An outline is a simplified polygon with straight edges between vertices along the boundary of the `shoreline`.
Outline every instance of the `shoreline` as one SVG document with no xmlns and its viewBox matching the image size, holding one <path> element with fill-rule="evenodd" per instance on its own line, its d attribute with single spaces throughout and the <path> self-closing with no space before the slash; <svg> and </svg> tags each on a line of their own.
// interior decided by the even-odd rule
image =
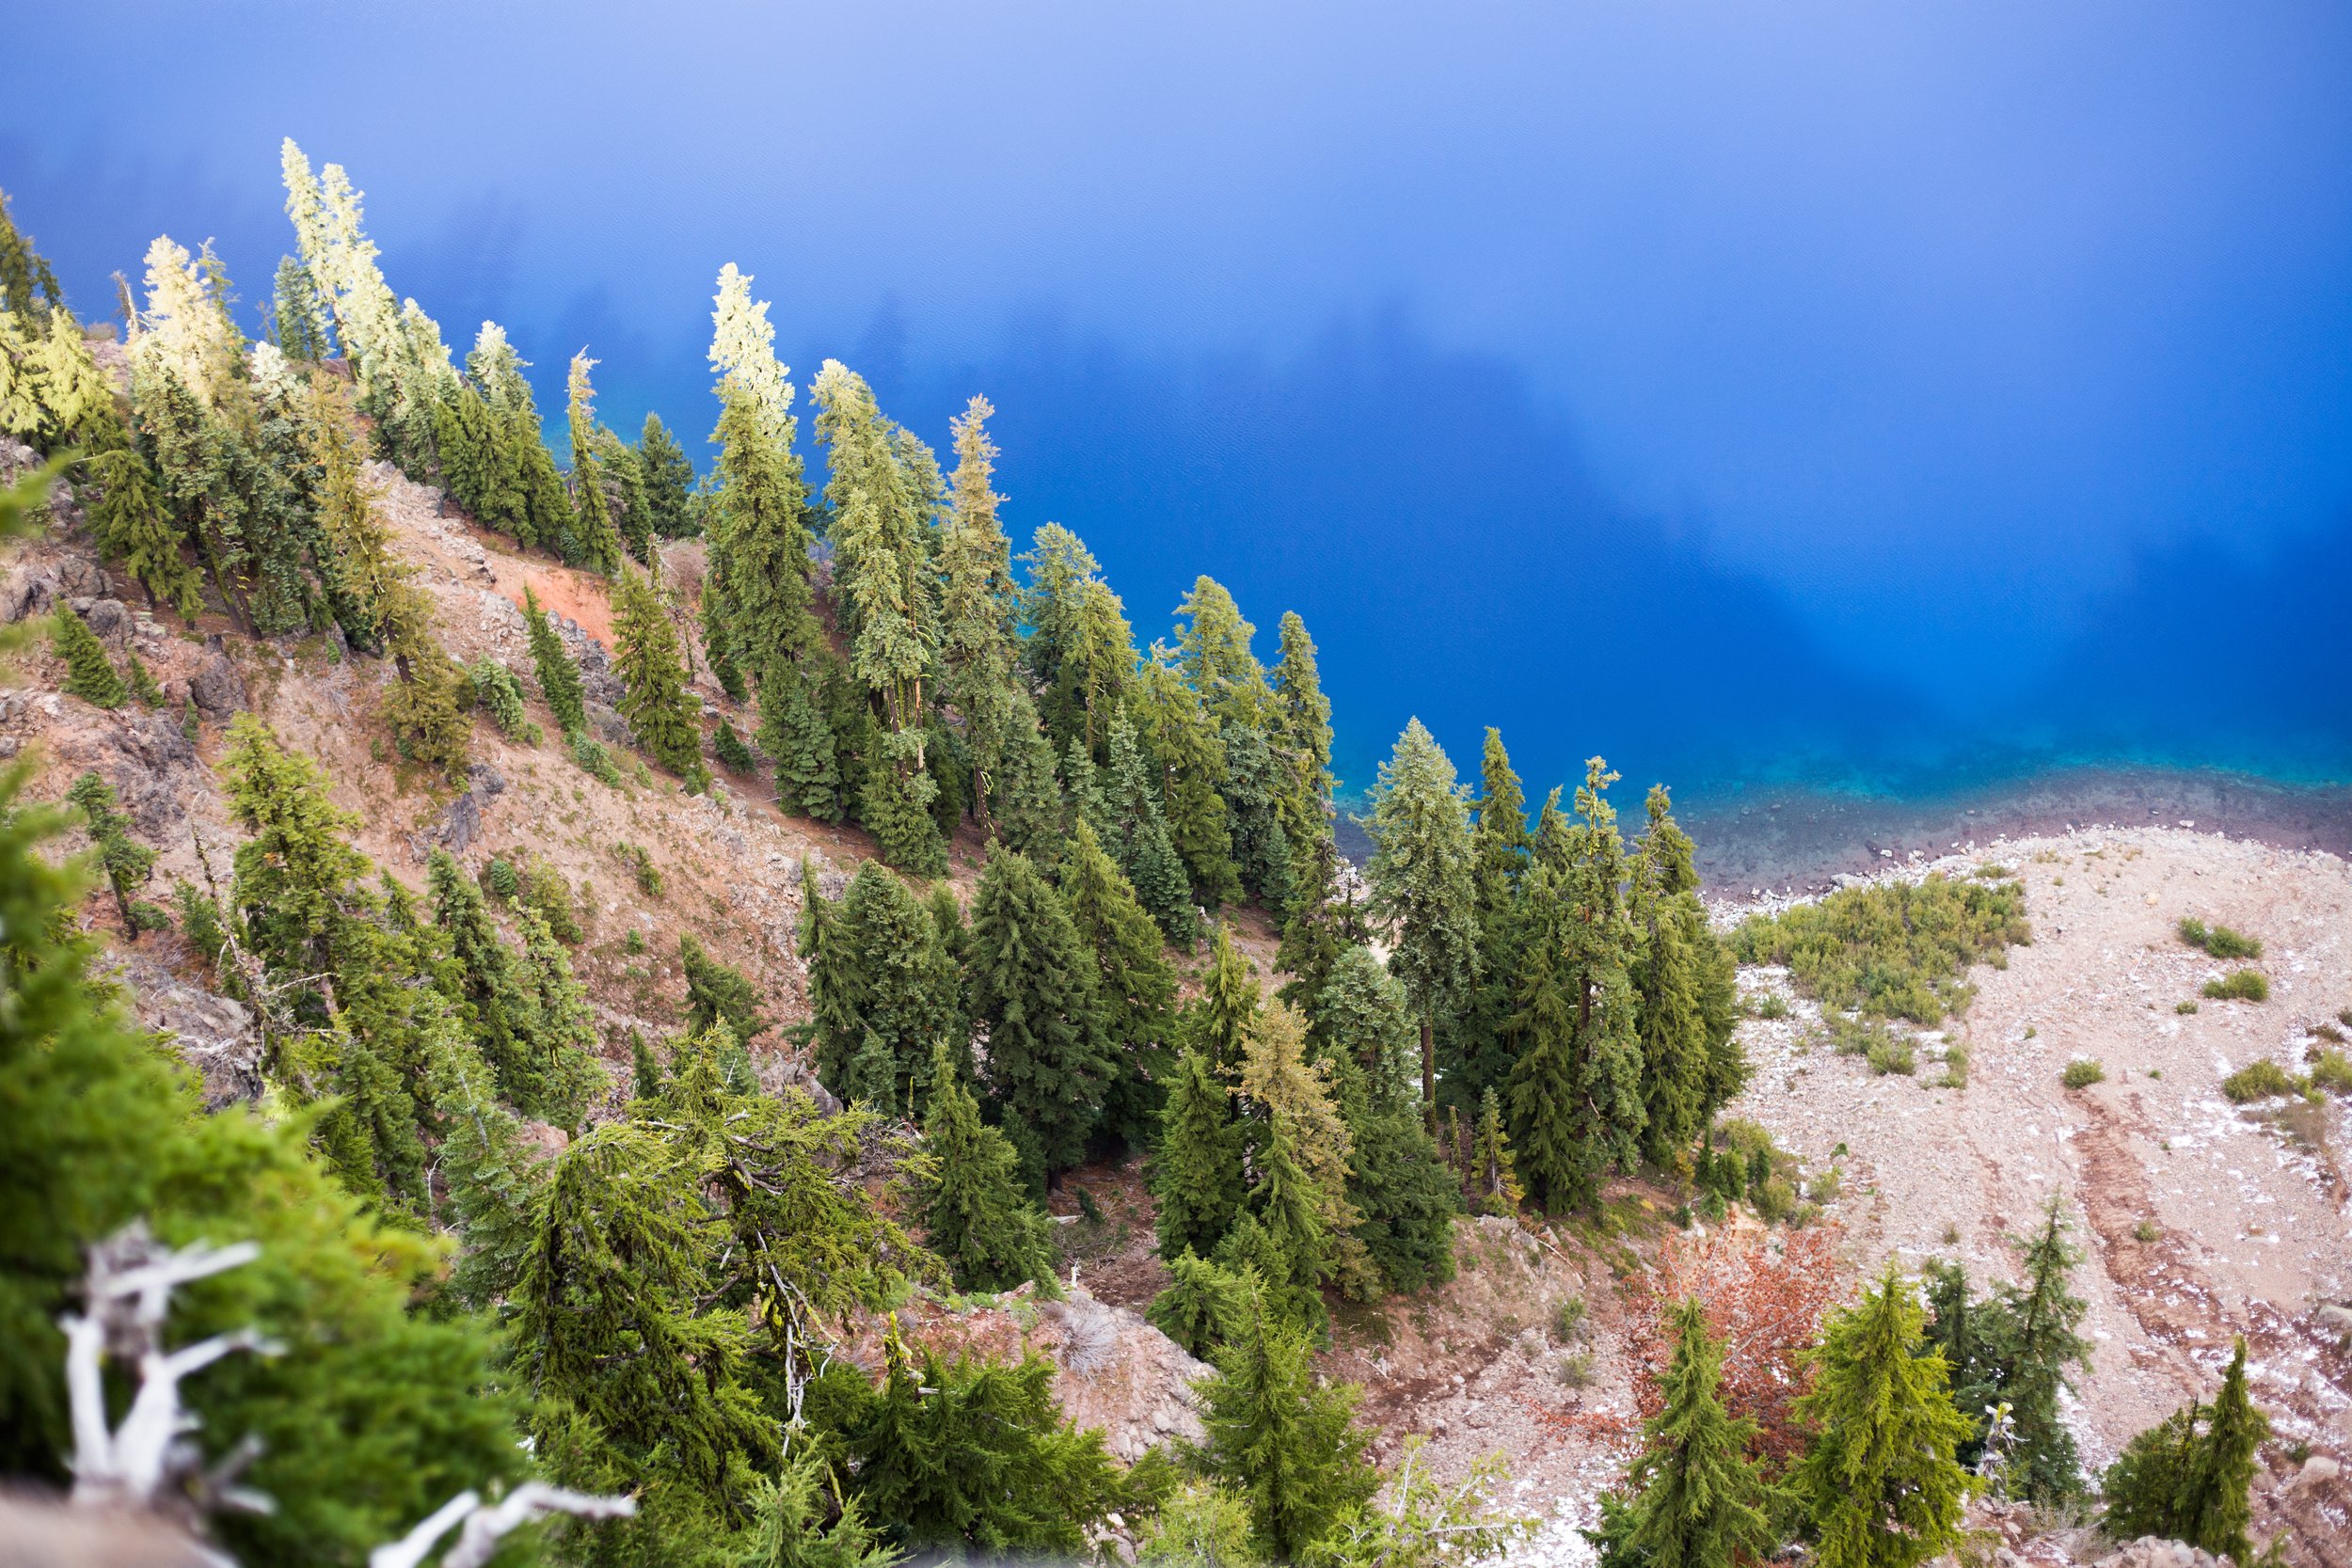
<svg viewBox="0 0 2352 1568">
<path fill-rule="evenodd" d="M 2081 766 L 1994 781 L 1933 797 L 1873 797 L 1793 784 L 1752 786 L 1713 800 L 1696 792 L 1677 816 L 1694 842 L 1703 888 L 1711 898 L 1744 899 L 1768 894 L 1793 895 L 1829 891 L 1840 879 L 1991 846 L 1996 839 L 2052 836 L 2083 828 L 2182 827 L 2292 850 L 2321 849 L 2352 860 L 2352 786 L 2291 784 L 2234 772 L 2130 766 Z M 1336 835 L 1343 853 L 1360 867 L 1371 845 L 1343 806 Z"/>
</svg>

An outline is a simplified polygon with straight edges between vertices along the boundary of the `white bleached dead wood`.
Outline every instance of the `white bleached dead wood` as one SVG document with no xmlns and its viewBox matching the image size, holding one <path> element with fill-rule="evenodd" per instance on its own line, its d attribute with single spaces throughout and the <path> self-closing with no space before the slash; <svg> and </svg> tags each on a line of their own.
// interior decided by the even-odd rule
<svg viewBox="0 0 2352 1568">
<path fill-rule="evenodd" d="M 497 1504 L 485 1508 L 478 1494 L 469 1490 L 458 1495 L 400 1540 L 376 1548 L 369 1557 L 369 1568 L 418 1568 L 440 1538 L 462 1521 L 458 1541 L 441 1560 L 441 1568 L 483 1568 L 494 1554 L 498 1541 L 516 1528 L 553 1512 L 590 1519 L 626 1517 L 635 1513 L 634 1498 L 582 1494 L 537 1482 L 526 1482 Z"/>
<path fill-rule="evenodd" d="M 211 1500 L 265 1512 L 269 1499 L 229 1484 L 259 1450 L 252 1443 L 240 1444 L 222 1465 L 205 1473 L 196 1446 L 183 1440 L 199 1423 L 180 1402 L 180 1385 L 187 1377 L 237 1350 L 274 1354 L 278 1348 L 251 1327 L 169 1352 L 163 1347 L 162 1329 L 174 1288 L 243 1264 L 259 1256 L 259 1246 L 249 1242 L 218 1248 L 201 1243 L 178 1250 L 163 1247 L 136 1221 L 92 1248 L 85 1293 L 87 1311 L 60 1319 L 68 1339 L 67 1376 L 73 1436 L 73 1502 L 86 1506 L 125 1505 L 153 1510 L 166 1500 L 167 1486 L 195 1476 L 203 1482 L 200 1492 Z M 105 1405 L 102 1366 L 108 1355 L 136 1366 L 140 1384 L 120 1426 L 109 1428 Z"/>
</svg>

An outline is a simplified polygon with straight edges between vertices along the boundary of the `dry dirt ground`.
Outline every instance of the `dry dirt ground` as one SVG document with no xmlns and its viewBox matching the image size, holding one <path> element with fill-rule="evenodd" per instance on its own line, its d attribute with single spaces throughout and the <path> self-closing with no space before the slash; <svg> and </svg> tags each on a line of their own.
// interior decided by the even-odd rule
<svg viewBox="0 0 2352 1568">
<path fill-rule="evenodd" d="M 1975 1002 L 1944 1034 L 1967 1052 L 1966 1087 L 1951 1089 L 1925 1050 L 1916 1076 L 1882 1075 L 1813 1041 L 1820 1010 L 1789 992 L 1784 972 L 1747 971 L 1742 990 L 1788 997 L 1792 1017 L 1741 1024 L 1756 1077 L 1732 1114 L 1755 1117 L 1812 1169 L 1839 1166 L 1848 1266 L 1864 1272 L 1889 1256 L 1914 1273 L 1932 1258 L 1961 1258 L 1978 1279 L 2014 1278 L 2012 1236 L 2031 1228 L 2051 1194 L 2060 1194 L 2089 1255 L 2076 1278 L 2095 1352 L 2069 1417 L 2088 1465 L 2104 1465 L 2128 1439 L 2194 1396 L 2211 1396 L 2235 1334 L 2249 1339 L 2250 1388 L 2277 1433 L 2257 1484 L 2259 1526 L 2294 1529 L 2293 1555 L 2308 1562 L 2352 1563 L 2344 1481 L 2297 1482 L 2299 1455 L 2352 1457 L 2352 1369 L 2341 1319 L 2323 1323 L 2322 1309 L 2352 1299 L 2352 1229 L 2341 1161 L 2352 1122 L 2343 1100 L 2231 1104 L 2220 1081 L 2257 1057 L 2296 1071 L 2352 998 L 2352 873 L 2341 860 L 2173 829 L 2097 830 L 1999 844 L 1940 867 L 1960 876 L 1989 857 L 2022 878 L 2035 937 L 2000 969 L 1979 967 Z M 2272 997 L 2263 1004 L 2202 1000 L 2199 988 L 2229 969 L 2174 934 L 2185 914 L 2260 937 Z M 2106 1081 L 2070 1092 L 2060 1073 L 2076 1057 L 2100 1061 Z"/>
</svg>

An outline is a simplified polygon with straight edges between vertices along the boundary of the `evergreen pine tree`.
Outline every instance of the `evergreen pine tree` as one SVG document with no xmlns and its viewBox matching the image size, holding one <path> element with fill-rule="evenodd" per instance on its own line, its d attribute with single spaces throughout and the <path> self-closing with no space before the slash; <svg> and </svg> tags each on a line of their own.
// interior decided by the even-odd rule
<svg viewBox="0 0 2352 1568">
<path fill-rule="evenodd" d="M 2251 1405 L 2246 1387 L 2247 1341 L 2239 1336 L 2220 1390 L 2208 1412 L 2206 1433 L 2188 1459 L 2173 1512 L 2179 1529 L 2168 1532 L 2200 1548 L 2245 1565 L 2254 1558 L 2248 1533 L 2250 1521 L 2250 1486 L 2256 1468 L 2256 1451 L 2271 1430 L 2266 1417 Z"/>
<path fill-rule="evenodd" d="M 1038 530 L 1031 551 L 1023 558 L 1031 567 L 1031 581 L 1020 603 L 1023 621 L 1029 634 L 1022 643 L 1039 690 L 1041 716 L 1058 755 L 1075 739 L 1091 754 L 1104 743 L 1136 664 L 1133 634 L 1120 599 L 1100 578 L 1098 562 L 1073 532 L 1050 522 Z"/>
<path fill-rule="evenodd" d="M 68 674 L 60 689 L 101 708 L 119 708 L 128 700 L 128 690 L 107 657 L 103 645 L 72 607 L 60 604 L 52 617 L 52 640 L 57 655 L 66 661 Z"/>
<path fill-rule="evenodd" d="M 1232 856 L 1243 888 L 1262 906 L 1279 913 L 1288 910 L 1292 896 L 1292 847 L 1281 806 L 1282 792 L 1292 780 L 1278 762 L 1263 730 L 1229 725 L 1221 736 L 1226 760 L 1225 796 L 1231 828 Z"/>
<path fill-rule="evenodd" d="M 1354 1386 L 1318 1386 L 1308 1361 L 1309 1329 L 1256 1306 L 1248 1312 L 1240 1333 L 1214 1354 L 1215 1375 L 1200 1385 L 1205 1437 L 1200 1450 L 1205 1466 L 1248 1499 L 1254 1536 L 1260 1547 L 1277 1560 L 1293 1560 L 1324 1533 L 1343 1511 L 1367 1501 L 1379 1485 L 1378 1472 L 1365 1460 L 1366 1438 L 1351 1419 L 1359 1395 Z"/>
<path fill-rule="evenodd" d="M 1472 1180 L 1476 1192 L 1476 1205 L 1482 1212 L 1505 1216 L 1516 1215 L 1523 1195 L 1515 1171 L 1496 1090 L 1490 1085 L 1483 1092 L 1479 1126 L 1472 1164 Z"/>
<path fill-rule="evenodd" d="M 999 846 L 992 849 L 974 898 L 968 982 L 974 1021 L 986 1030 L 988 1086 L 1003 1121 L 1033 1139 L 1046 1175 L 1077 1164 L 1099 1119 L 1102 1094 L 1117 1065 L 1105 1045 L 1095 987 L 1095 959 L 1081 942 L 1060 897 L 1026 859 Z"/>
<path fill-rule="evenodd" d="M 937 785 L 929 775 L 884 759 L 879 766 L 869 767 L 859 798 L 859 821 L 874 837 L 884 861 L 913 876 L 942 877 L 947 870 L 946 847 L 930 809 Z"/>
<path fill-rule="evenodd" d="M 134 896 L 151 879 L 157 851 L 135 842 L 129 835 L 130 820 L 116 810 L 117 793 L 95 770 L 82 773 L 68 791 L 67 800 L 79 809 L 117 909 L 126 938 L 135 942 L 144 925 L 135 909 Z"/>
<path fill-rule="evenodd" d="M 438 1052 L 431 1068 L 430 1093 L 444 1120 L 445 1132 L 436 1156 L 446 1196 L 446 1212 L 462 1243 L 447 1285 L 450 1295 L 468 1310 L 482 1311 L 498 1306 L 513 1289 L 535 1236 L 531 1211 L 543 1173 L 516 1117 L 499 1102 L 481 1060 L 462 1048 Z"/>
<path fill-rule="evenodd" d="M 712 750 L 719 762 L 731 772 L 740 775 L 752 775 L 756 773 L 758 760 L 729 721 L 722 718 L 712 736 Z"/>
<path fill-rule="evenodd" d="M 999 772 L 991 781 L 991 824 L 1007 845 L 1043 863 L 1055 859 L 1061 843 L 1063 805 L 1051 742 L 1041 728 L 1030 695 L 1017 685 L 1009 692 L 1003 718 L 1004 732 L 993 746 Z"/>
<path fill-rule="evenodd" d="M 315 363 L 329 356 L 329 334 L 324 308 L 310 271 L 292 257 L 281 257 L 273 286 L 273 341 L 289 360 Z"/>
<path fill-rule="evenodd" d="M 1263 997 L 1254 966 L 1232 942 L 1230 926 L 1221 920 L 1213 929 L 1210 958 L 1197 1006 L 1199 1042 L 1217 1071 L 1230 1073 L 1238 1069 L 1247 1053 L 1248 1041 L 1263 1008 Z"/>
<path fill-rule="evenodd" d="M 1295 853 L 1329 837 L 1328 804 L 1332 789 L 1330 702 L 1321 690 L 1315 646 L 1296 611 L 1285 611 L 1279 623 L 1279 657 L 1271 678 L 1275 700 L 1272 733 L 1278 752 L 1287 764 L 1291 783 L 1279 795 L 1284 824 Z"/>
<path fill-rule="evenodd" d="M 1251 1208 L 1288 1264 L 1287 1272 L 1268 1275 L 1266 1284 L 1308 1293 L 1327 1281 L 1359 1299 L 1368 1294 L 1373 1272 L 1362 1243 L 1353 1233 L 1362 1219 L 1348 1197 L 1353 1135 L 1336 1102 L 1329 1072 L 1305 1059 L 1305 1027 L 1295 1011 L 1278 1002 L 1258 1015 L 1251 1026 L 1238 1078 L 1241 1099 L 1263 1123 L 1264 1136 L 1254 1157 L 1260 1178 L 1250 1195 Z"/>
<path fill-rule="evenodd" d="M 2147 1536 L 2187 1540 L 2192 1528 L 2178 1507 L 2187 1492 L 2188 1478 L 2202 1443 L 2197 1426 L 2207 1411 L 2194 1399 L 2155 1426 L 2134 1436 L 2101 1479 L 2105 1506 L 2100 1521 L 2102 1528 L 2118 1541 Z"/>
<path fill-rule="evenodd" d="M 529 1115 L 542 1114 L 547 1065 L 533 1047 L 536 1032 L 532 1002 L 515 975 L 512 953 L 491 922 L 482 889 L 445 850 L 435 850 L 428 863 L 427 889 L 435 923 L 442 934 L 453 967 L 451 999 L 466 1009 L 473 1039 L 493 1075 L 498 1093 Z"/>
<path fill-rule="evenodd" d="M 1484 1090 L 1506 1081 L 1511 1064 L 1512 988 L 1528 935 L 1529 913 L 1523 895 L 1524 875 L 1533 845 L 1525 818 L 1525 795 L 1497 728 L 1486 731 L 1476 822 L 1471 831 L 1473 912 L 1479 955 L 1479 978 L 1467 995 L 1445 1067 L 1451 1099 L 1469 1109 L 1478 1105 Z"/>
<path fill-rule="evenodd" d="M 1284 1001 L 1311 1009 L 1347 946 L 1361 944 L 1367 938 L 1352 886 L 1342 878 L 1343 863 L 1332 836 L 1327 832 L 1295 854 L 1293 904 L 1282 929 L 1275 968 L 1293 976 L 1279 991 Z"/>
<path fill-rule="evenodd" d="M 1833 1315 L 1825 1325 L 1813 1387 L 1797 1402 L 1797 1413 L 1814 1433 L 1810 1445 L 1788 1477 L 1791 1493 L 1811 1527 L 1821 1568 L 1910 1568 L 1956 1546 L 1971 1481 L 1955 1459 L 1955 1449 L 1969 1434 L 1970 1423 L 1953 1408 L 1942 1357 L 1922 1348 L 1923 1315 L 1915 1294 L 1891 1265 L 1856 1306 Z"/>
<path fill-rule="evenodd" d="M 649 411 L 642 428 L 638 451 L 655 534 L 663 539 L 688 537 L 698 531 L 693 510 L 694 471 L 691 461 L 657 413 Z"/>
<path fill-rule="evenodd" d="M 1010 547 L 996 515 L 1003 499 L 992 490 L 996 450 L 984 426 L 994 410 L 985 398 L 975 396 L 952 424 L 958 465 L 951 483 L 951 503 L 944 517 L 937 546 L 945 698 L 964 719 L 966 732 L 975 738 L 971 797 L 985 817 L 988 802 L 1016 764 L 1006 745 L 1022 739 L 1010 726 L 1017 589 L 1011 574 Z"/>
<path fill-rule="evenodd" d="M 1033 1279 L 1052 1287 L 1053 1249 L 1048 1223 L 1022 1188 L 1017 1151 L 1000 1130 L 982 1124 L 977 1103 L 962 1085 L 953 1058 L 943 1042 L 934 1057 L 932 1096 L 924 1124 L 926 1155 L 930 1163 L 924 1183 L 924 1218 L 929 1247 L 947 1263 L 960 1290 L 996 1292 Z"/>
<path fill-rule="evenodd" d="M 1199 1256 L 1189 1247 L 1168 1260 L 1169 1283 L 1153 1299 L 1146 1312 L 1147 1319 L 1192 1356 L 1205 1357 L 1235 1336 L 1255 1306 L 1255 1286 L 1250 1280 L 1235 1275 Z"/>
<path fill-rule="evenodd" d="M 945 1037 L 961 1047 L 969 1031 L 958 1003 L 955 966 L 936 924 L 901 879 L 875 861 L 863 863 L 838 904 L 826 901 L 816 890 L 813 863 L 803 861 L 802 955 L 807 968 L 812 1020 L 803 1027 L 813 1045 L 819 1080 L 844 1096 L 851 1066 L 871 1029 L 887 1052 L 889 1081 L 895 1085 L 914 1083 L 918 1103 L 928 1098 L 933 1046 Z"/>
<path fill-rule="evenodd" d="M 722 416 L 712 439 L 720 446 L 707 528 L 713 566 L 705 585 L 706 638 L 712 649 L 746 672 L 764 674 L 778 658 L 799 658 L 820 641 L 813 617 L 807 499 L 799 455 L 791 449 L 797 421 L 789 412 L 790 383 L 782 382 L 781 411 L 731 371 L 721 382 Z M 721 313 L 740 308 L 728 299 L 723 277 Z M 762 344 L 758 351 L 773 366 L 772 354 Z"/>
<path fill-rule="evenodd" d="M 614 668 L 625 688 L 621 707 L 638 740 L 658 763 L 685 781 L 689 792 L 699 792 L 707 785 L 707 773 L 701 760 L 702 743 L 696 705 L 690 694 L 675 628 L 647 578 L 624 565 L 619 567 L 614 621 Z"/>
<path fill-rule="evenodd" d="M 183 558 L 181 534 L 165 509 L 154 474 L 119 425 L 111 420 L 98 428 L 105 433 L 83 466 L 84 478 L 75 484 L 96 544 L 105 558 L 119 561 L 144 592 L 151 610 L 167 604 L 185 620 L 193 622 L 199 607 L 201 575 Z"/>
<path fill-rule="evenodd" d="M 692 932 L 680 933 L 680 962 L 688 991 L 688 1030 L 698 1035 L 723 1021 L 738 1042 L 748 1042 L 768 1026 L 759 1010 L 759 992 L 752 981 L 740 972 L 710 957 Z"/>
<path fill-rule="evenodd" d="M 584 689 L 579 670 L 529 585 L 525 588 L 524 613 L 536 679 L 562 733 L 567 737 L 587 733 Z"/>
<path fill-rule="evenodd" d="M 1727 1568 L 1769 1559 L 1779 1543 L 1771 1522 L 1772 1492 L 1748 1450 L 1756 1431 L 1753 1418 L 1729 1417 L 1720 1396 L 1724 1349 L 1709 1332 L 1703 1309 L 1695 1299 L 1685 1299 L 1672 1312 L 1677 1348 L 1661 1382 L 1661 1406 L 1644 1425 L 1644 1448 L 1628 1475 L 1631 1497 L 1605 1496 L 1601 1527 L 1589 1536 L 1600 1549 L 1600 1568 Z"/>
<path fill-rule="evenodd" d="M 568 379 L 567 419 L 571 435 L 576 514 L 568 560 L 600 575 L 612 576 L 623 570 L 623 550 L 605 485 L 604 466 L 597 456 L 589 372 L 596 362 L 582 351 L 571 359 Z"/>
<path fill-rule="evenodd" d="M 1955 1450 L 1960 1463 L 1973 1470 L 1980 1464 L 1987 1427 L 1985 1413 L 2001 1399 L 2001 1373 L 1994 1340 L 1998 1338 L 2000 1315 L 1994 1306 L 1973 1296 L 1963 1262 L 1937 1259 L 1926 1264 L 1924 1291 L 1928 1314 L 1925 1332 L 1928 1344 L 1945 1358 L 1954 1405 L 1971 1423 L 1973 1434 Z M 1708 1189 L 1715 1169 L 1712 1152 L 1703 1142 L 1698 1149 L 1698 1184 Z"/>
<path fill-rule="evenodd" d="M 1251 648 L 1255 628 L 1242 615 L 1228 589 L 1201 575 L 1176 611 L 1184 620 L 1178 628 L 1181 666 L 1186 684 L 1199 694 L 1218 727 L 1257 728 L 1265 723 L 1274 705 L 1273 692 Z"/>
<path fill-rule="evenodd" d="M 1168 648 L 1155 641 L 1149 657 L 1135 668 L 1121 713 L 1132 723 L 1162 808 L 1169 840 L 1190 881 L 1194 901 L 1210 909 L 1243 899 L 1245 889 L 1236 858 L 1236 825 L 1226 738 L 1200 694 L 1185 682 Z M 1268 756 L 1255 755 L 1248 804 L 1258 814 L 1251 824 L 1261 839 L 1271 840 L 1266 822 Z M 1254 859 L 1262 863 L 1267 857 L 1265 844 L 1254 847 Z M 1115 752 L 1109 759 L 1115 785 L 1120 761 Z"/>
<path fill-rule="evenodd" d="M 1527 893 L 1535 916 L 1518 985 L 1518 1010 L 1510 1027 L 1522 1042 L 1507 1085 L 1506 1110 L 1520 1179 L 1549 1213 L 1593 1202 L 1607 1170 L 1630 1168 L 1645 1121 L 1640 1094 L 1641 1058 L 1629 976 L 1634 934 L 1623 906 L 1624 853 L 1605 791 L 1615 776 L 1596 757 L 1577 796 L 1579 817 L 1566 832 L 1558 863 L 1539 858 Z"/>
<path fill-rule="evenodd" d="M 1308 1003 L 1307 1012 L 1319 1054 L 1347 1062 L 1375 1101 L 1418 1095 L 1412 1021 L 1402 987 L 1366 947 L 1352 945 L 1341 949 L 1330 966 L 1328 977 Z"/>
<path fill-rule="evenodd" d="M 1160 1254 L 1171 1262 L 1185 1253 L 1203 1255 L 1215 1252 L 1241 1208 L 1244 1186 L 1241 1130 L 1235 1122 L 1231 1094 L 1217 1080 L 1206 1058 L 1189 1050 L 1179 1058 L 1163 1108 L 1160 1139 L 1151 1165 L 1151 1185 L 1157 1202 L 1155 1224 Z"/>
<path fill-rule="evenodd" d="M 1745 1080 L 1745 1067 L 1731 1033 L 1731 1010 L 1711 1004 L 1709 992 L 1723 950 L 1699 900 L 1691 840 L 1674 821 L 1664 786 L 1653 786 L 1646 800 L 1648 822 L 1634 857 L 1631 914 L 1638 944 L 1630 974 L 1636 996 L 1636 1028 L 1642 1041 L 1645 1154 L 1664 1165 L 1702 1136 L 1717 1106 Z"/>
<path fill-rule="evenodd" d="M 1177 979 L 1164 954 L 1161 934 L 1142 907 L 1131 884 L 1104 849 L 1091 825 L 1081 821 L 1073 833 L 1058 883 L 1079 936 L 1096 957 L 1097 996 L 1103 1006 L 1105 1037 L 1125 1049 L 1136 1050 L 1163 1041 L 1170 1025 Z"/>
<path fill-rule="evenodd" d="M 1151 777 L 1137 744 L 1134 727 L 1122 716 L 1109 726 L 1110 779 L 1105 804 L 1111 852 L 1141 902 L 1172 943 L 1187 947 L 1199 937 L 1199 918 L 1189 881 L 1170 842 L 1156 782 Z M 1079 799 L 1080 780 L 1071 780 L 1074 799 Z"/>
<path fill-rule="evenodd" d="M 830 655 L 798 664 L 780 659 L 771 664 L 758 685 L 761 725 L 758 736 L 761 748 L 776 760 L 777 801 L 785 811 L 831 823 L 840 822 L 846 815 L 837 740 L 818 694 L 814 668 Z"/>
<path fill-rule="evenodd" d="M 2069 1291 L 2071 1271 L 2082 1260 L 2082 1251 L 2069 1240 L 2061 1197 L 2054 1193 L 2044 1210 L 2044 1224 L 2025 1245 L 2023 1288 L 2004 1294 L 2006 1368 L 2000 1393 L 2011 1405 L 2015 1434 L 2005 1467 L 2010 1493 L 2039 1503 L 2055 1503 L 2079 1494 L 2082 1485 L 2074 1442 L 2060 1416 L 2060 1390 L 2073 1388 L 2068 1368 L 2090 1365 L 2090 1343 L 2078 1331 L 2089 1304 Z"/>
<path fill-rule="evenodd" d="M 1434 1108 L 1436 1098 L 1435 1022 L 1439 1013 L 1453 1008 L 1479 975 L 1470 838 L 1465 801 L 1451 762 L 1417 718 L 1400 736 L 1391 760 L 1381 765 L 1367 827 L 1375 847 L 1366 871 L 1374 890 L 1370 916 L 1387 928 L 1393 947 L 1389 968 L 1404 984 L 1421 1022 L 1423 1105 Z"/>
</svg>

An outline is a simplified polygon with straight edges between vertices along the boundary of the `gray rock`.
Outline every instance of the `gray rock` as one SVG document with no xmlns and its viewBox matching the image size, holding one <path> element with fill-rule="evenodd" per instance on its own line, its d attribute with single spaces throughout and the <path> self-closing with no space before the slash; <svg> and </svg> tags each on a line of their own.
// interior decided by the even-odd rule
<svg viewBox="0 0 2352 1568">
<path fill-rule="evenodd" d="M 492 765 L 477 761 L 470 766 L 469 775 L 472 792 L 482 796 L 495 796 L 503 792 L 506 783 L 501 773 Z"/>
<path fill-rule="evenodd" d="M 435 834 L 436 839 L 453 852 L 462 853 L 476 840 L 481 831 L 480 810 L 472 790 L 468 790 L 450 803 Z"/>
<path fill-rule="evenodd" d="M 44 613 L 57 601 L 58 589 L 55 575 L 43 566 L 26 564 L 17 567 L 0 585 L 0 615 L 12 624 Z"/>
<path fill-rule="evenodd" d="M 215 643 L 205 661 L 190 680 L 190 695 L 202 717 L 223 723 L 235 713 L 247 707 L 248 699 L 241 675 L 215 639 Z"/>
<path fill-rule="evenodd" d="M 90 628 L 109 649 L 119 654 L 127 646 L 133 634 L 134 625 L 129 610 L 120 600 L 110 598 L 97 598 L 89 601 L 88 607 L 80 611 Z"/>
<path fill-rule="evenodd" d="M 627 721 L 611 704 L 591 694 L 583 704 L 592 731 L 609 745 L 627 747 L 634 743 L 633 732 Z"/>
</svg>

